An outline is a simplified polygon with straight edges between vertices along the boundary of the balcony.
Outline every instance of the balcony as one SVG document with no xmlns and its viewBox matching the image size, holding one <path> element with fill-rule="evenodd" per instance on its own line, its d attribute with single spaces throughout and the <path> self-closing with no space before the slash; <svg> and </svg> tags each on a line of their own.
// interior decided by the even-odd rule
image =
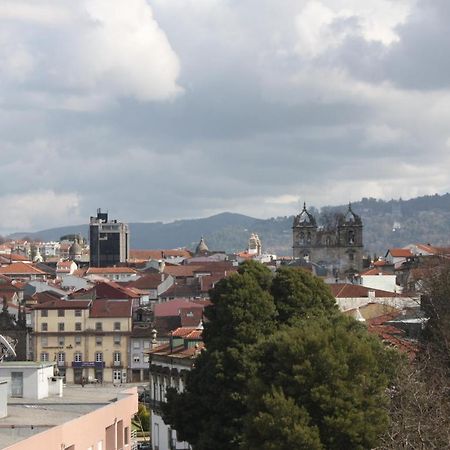
<svg viewBox="0 0 450 450">
<path fill-rule="evenodd" d="M 112 366 L 115 367 L 122 367 L 122 362 L 120 361 L 113 361 Z"/>
</svg>

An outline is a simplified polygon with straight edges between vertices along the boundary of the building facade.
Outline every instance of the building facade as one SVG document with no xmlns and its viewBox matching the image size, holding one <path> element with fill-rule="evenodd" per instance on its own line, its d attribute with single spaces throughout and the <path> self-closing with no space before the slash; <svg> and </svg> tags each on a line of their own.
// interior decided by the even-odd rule
<svg viewBox="0 0 450 450">
<path fill-rule="evenodd" d="M 60 375 L 64 377 L 67 383 L 98 382 L 105 382 L 120 384 L 127 382 L 128 378 L 128 342 L 132 327 L 132 308 L 131 301 L 99 300 L 57 300 L 35 305 L 33 309 L 33 337 L 35 352 L 35 359 L 42 362 L 55 361 Z"/>
<path fill-rule="evenodd" d="M 293 227 L 293 258 L 298 259 L 303 259 L 309 262 L 315 263 L 327 269 L 335 276 L 352 275 L 362 270 L 363 252 L 363 225 L 360 217 L 354 213 L 350 204 L 345 215 L 336 215 L 334 222 L 325 227 L 319 227 L 314 216 L 308 211 L 305 204 L 303 210 L 294 218 Z"/>
<path fill-rule="evenodd" d="M 164 422 L 161 412 L 161 403 L 166 401 L 166 390 L 170 387 L 175 388 L 178 392 L 183 392 L 187 373 L 192 369 L 195 359 L 203 347 L 201 338 L 202 330 L 194 327 L 183 327 L 173 331 L 169 344 L 157 347 L 150 352 L 150 406 L 152 410 L 151 419 L 152 450 L 171 450 L 192 449 L 188 442 L 178 441 L 176 431 Z"/>
<path fill-rule="evenodd" d="M 103 213 L 98 208 L 96 217 L 91 217 L 89 228 L 90 252 L 90 267 L 105 267 L 117 265 L 122 263 L 126 263 L 129 258 L 129 230 L 128 225 L 115 220 L 109 221 L 107 213 Z"/>
</svg>

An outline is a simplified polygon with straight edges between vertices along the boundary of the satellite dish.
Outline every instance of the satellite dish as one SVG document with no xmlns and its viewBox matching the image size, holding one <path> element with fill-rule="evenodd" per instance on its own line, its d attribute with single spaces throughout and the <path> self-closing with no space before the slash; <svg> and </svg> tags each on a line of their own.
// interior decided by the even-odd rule
<svg viewBox="0 0 450 450">
<path fill-rule="evenodd" d="M 16 355 L 15 348 L 16 342 L 15 342 L 10 338 L 6 336 L 4 336 L 0 334 L 0 362 L 1 360 L 2 362 L 5 357 L 10 356 L 15 357 Z"/>
</svg>

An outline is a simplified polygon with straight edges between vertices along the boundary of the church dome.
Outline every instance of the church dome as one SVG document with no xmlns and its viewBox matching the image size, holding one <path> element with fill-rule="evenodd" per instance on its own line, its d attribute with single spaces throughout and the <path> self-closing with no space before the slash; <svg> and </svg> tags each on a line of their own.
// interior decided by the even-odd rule
<svg viewBox="0 0 450 450">
<path fill-rule="evenodd" d="M 72 257 L 80 256 L 82 252 L 82 248 L 78 242 L 78 240 L 75 240 L 73 244 L 70 246 L 69 251 L 69 256 Z"/>
<path fill-rule="evenodd" d="M 200 241 L 196 248 L 196 249 L 195 253 L 198 254 L 205 253 L 209 251 L 209 249 L 205 242 L 204 238 L 202 236 Z"/>
</svg>

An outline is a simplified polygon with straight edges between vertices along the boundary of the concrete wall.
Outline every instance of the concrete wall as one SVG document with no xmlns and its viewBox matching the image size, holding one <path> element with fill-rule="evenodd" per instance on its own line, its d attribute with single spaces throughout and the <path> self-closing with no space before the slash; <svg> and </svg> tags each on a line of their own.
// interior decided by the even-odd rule
<svg viewBox="0 0 450 450">
<path fill-rule="evenodd" d="M 5 450 L 60 450 L 72 447 L 76 449 L 101 448 L 105 450 L 115 450 L 119 448 L 117 444 L 127 439 L 128 444 L 123 444 L 123 450 L 131 450 L 131 442 L 130 434 L 131 426 L 131 418 L 137 411 L 138 402 L 136 388 L 132 388 L 125 391 L 116 402 L 107 405 L 80 417 L 32 436 L 4 449 Z M 118 437 L 119 428 L 123 428 L 123 433 Z M 123 438 L 126 430 L 129 439 Z"/>
<path fill-rule="evenodd" d="M 26 365 L 18 363 L 17 364 L 5 362 L 0 365 L 0 378 L 8 380 L 8 396 L 11 396 L 12 391 L 11 372 L 18 372 L 23 374 L 23 398 L 38 399 L 48 397 L 49 391 L 48 379 L 52 377 L 54 370 L 53 365 L 42 365 L 36 364 L 32 365 L 28 364 Z"/>
<path fill-rule="evenodd" d="M 6 380 L 0 380 L 0 418 L 6 417 L 7 415 L 7 408 L 8 388 L 8 381 Z"/>
</svg>

